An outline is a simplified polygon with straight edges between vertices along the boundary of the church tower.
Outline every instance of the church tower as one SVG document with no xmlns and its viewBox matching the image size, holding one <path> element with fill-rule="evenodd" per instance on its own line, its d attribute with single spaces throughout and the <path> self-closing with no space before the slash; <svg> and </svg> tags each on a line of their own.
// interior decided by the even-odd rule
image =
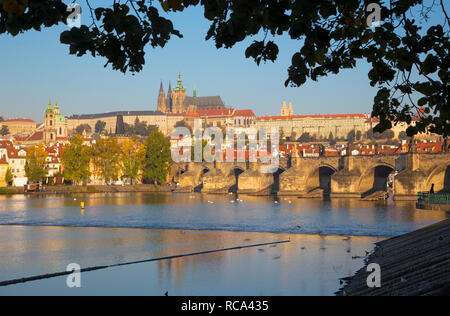
<svg viewBox="0 0 450 316">
<path fill-rule="evenodd" d="M 172 98 L 172 94 L 171 81 L 169 81 L 169 87 L 167 95 L 166 108 L 166 109 L 168 113 L 172 113 L 172 103 L 173 99 Z"/>
<path fill-rule="evenodd" d="M 186 96 L 186 89 L 183 87 L 180 72 L 179 74 L 177 84 L 173 92 L 172 100 L 172 112 L 175 113 L 181 113 L 185 112 L 184 103 Z"/>
<path fill-rule="evenodd" d="M 288 110 L 286 104 L 286 103 L 284 100 L 281 108 L 281 116 L 288 116 Z"/>
<path fill-rule="evenodd" d="M 288 116 L 292 116 L 294 115 L 293 111 L 292 102 L 289 102 L 288 115 Z"/>
<path fill-rule="evenodd" d="M 166 105 L 165 93 L 164 92 L 162 80 L 161 83 L 158 98 L 157 106 L 157 110 L 162 112 L 165 113 L 167 112 Z"/>
<path fill-rule="evenodd" d="M 51 143 L 56 141 L 56 134 L 55 119 L 55 115 L 54 110 L 51 104 L 51 100 L 49 97 L 49 101 L 48 106 L 45 113 L 45 119 L 44 124 L 45 122 L 44 129 L 44 143 L 47 144 Z"/>
</svg>

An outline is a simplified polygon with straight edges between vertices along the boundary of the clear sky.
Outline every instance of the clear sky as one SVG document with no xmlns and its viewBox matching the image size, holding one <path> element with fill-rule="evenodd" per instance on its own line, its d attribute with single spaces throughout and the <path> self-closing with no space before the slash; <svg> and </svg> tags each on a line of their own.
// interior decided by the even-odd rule
<svg viewBox="0 0 450 316">
<path fill-rule="evenodd" d="M 41 122 L 50 96 L 53 103 L 57 97 L 63 115 L 95 113 L 123 110 L 155 110 L 161 79 L 167 92 L 169 79 L 174 87 L 179 71 L 188 95 L 192 95 L 193 85 L 197 84 L 198 96 L 220 95 L 226 106 L 241 109 L 252 109 L 257 116 L 278 115 L 283 100 L 293 102 L 294 114 L 360 113 L 369 113 L 376 90 L 370 87 L 367 75 L 369 66 L 361 62 L 357 68 L 324 78 L 317 82 L 308 82 L 300 88 L 284 87 L 287 76 L 287 70 L 294 52 L 299 49 L 299 42 L 291 40 L 286 37 L 275 39 L 281 50 L 276 63 L 269 62 L 258 67 L 252 60 L 245 58 L 245 49 L 254 39 L 249 40 L 230 49 L 216 49 L 213 41 L 204 41 L 210 23 L 203 17 L 202 7 L 188 9 L 181 13 L 165 14 L 184 35 L 182 39 L 175 37 L 162 49 L 147 48 L 144 70 L 134 75 L 121 73 L 104 67 L 105 60 L 87 55 L 80 58 L 68 54 L 68 46 L 59 43 L 59 34 L 67 27 L 63 26 L 46 29 L 42 32 L 30 31 L 14 38 L 8 35 L 0 35 L 0 114 L 8 118 L 25 117 Z M 84 9 L 82 16 L 82 23 L 90 24 L 90 18 Z"/>
</svg>

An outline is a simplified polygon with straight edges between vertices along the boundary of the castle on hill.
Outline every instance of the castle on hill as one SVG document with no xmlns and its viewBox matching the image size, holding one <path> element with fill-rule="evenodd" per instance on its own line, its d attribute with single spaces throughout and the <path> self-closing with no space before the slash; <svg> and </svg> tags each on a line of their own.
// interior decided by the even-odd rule
<svg viewBox="0 0 450 316">
<path fill-rule="evenodd" d="M 187 96 L 186 90 L 183 86 L 180 73 L 179 74 L 176 87 L 172 90 L 170 81 L 167 96 L 164 91 L 162 80 L 157 102 L 157 110 L 167 114 L 172 113 L 177 114 L 191 112 L 195 112 L 199 110 L 212 110 L 225 109 L 225 106 L 220 96 L 212 96 L 198 97 L 196 88 L 194 84 L 193 96 Z"/>
</svg>

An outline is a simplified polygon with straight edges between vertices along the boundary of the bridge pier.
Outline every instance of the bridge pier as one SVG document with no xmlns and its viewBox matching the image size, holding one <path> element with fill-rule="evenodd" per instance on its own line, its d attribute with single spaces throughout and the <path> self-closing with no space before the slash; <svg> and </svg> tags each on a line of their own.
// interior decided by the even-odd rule
<svg viewBox="0 0 450 316">
<path fill-rule="evenodd" d="M 406 167 L 404 171 L 399 172 L 395 178 L 394 185 L 395 191 L 394 200 L 417 200 L 417 196 L 418 192 L 427 191 L 426 184 L 427 176 L 424 171 L 420 169 L 420 158 L 419 154 L 415 153 L 407 153 L 406 156 Z"/>
<path fill-rule="evenodd" d="M 249 169 L 240 174 L 239 177 L 237 192 L 240 194 L 257 194 L 266 195 L 270 194 L 271 188 L 273 184 L 273 173 L 261 173 L 260 169 L 260 165 L 256 163 L 249 163 Z"/>
</svg>

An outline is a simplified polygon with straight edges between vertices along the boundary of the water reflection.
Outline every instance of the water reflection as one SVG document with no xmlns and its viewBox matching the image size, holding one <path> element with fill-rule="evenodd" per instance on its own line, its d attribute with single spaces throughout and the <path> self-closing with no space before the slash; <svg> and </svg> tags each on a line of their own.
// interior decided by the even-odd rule
<svg viewBox="0 0 450 316">
<path fill-rule="evenodd" d="M 353 237 L 349 239 L 338 236 L 292 235 L 267 233 L 157 230 L 43 227 L 2 227 L 0 234 L 13 236 L 7 243 L 1 235 L 2 247 L 8 247 L 8 256 L 0 255 L 0 279 L 13 276 L 26 276 L 48 272 L 63 271 L 68 263 L 75 262 L 85 266 L 131 261 L 170 255 L 201 251 L 280 240 L 291 238 L 291 243 L 229 251 L 133 265 L 82 274 L 82 288 L 78 290 L 68 289 L 65 285 L 65 278 L 59 278 L 37 281 L 0 288 L 0 295 L 27 294 L 89 295 L 96 294 L 116 295 L 131 294 L 162 295 L 166 290 L 172 295 L 332 295 L 339 287 L 338 278 L 354 273 L 362 264 L 361 260 L 353 260 L 351 256 L 362 255 L 373 248 L 373 242 L 381 239 L 372 237 Z M 19 247 L 20 239 L 29 238 L 30 247 L 26 249 Z"/>
</svg>

